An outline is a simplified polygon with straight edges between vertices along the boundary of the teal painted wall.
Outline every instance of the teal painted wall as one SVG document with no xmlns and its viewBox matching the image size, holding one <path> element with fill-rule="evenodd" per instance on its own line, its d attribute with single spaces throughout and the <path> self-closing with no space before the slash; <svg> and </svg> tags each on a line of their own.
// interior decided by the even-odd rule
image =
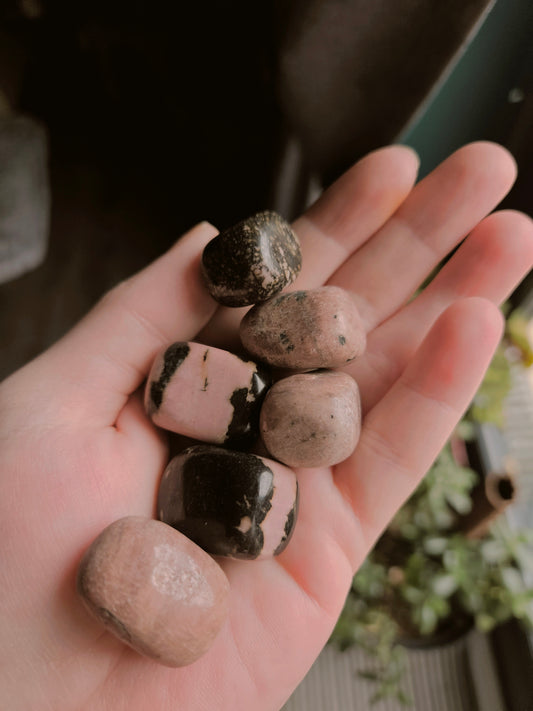
<svg viewBox="0 0 533 711">
<path fill-rule="evenodd" d="M 398 142 L 407 144 L 416 149 L 421 158 L 421 176 L 425 175 L 455 149 L 469 141 L 481 139 L 501 140 L 502 125 L 510 101 L 518 99 L 520 95 L 516 90 L 527 73 L 533 76 L 533 0 L 498 0 L 486 18 L 483 24 L 443 85 L 417 121 L 398 137 Z"/>
</svg>

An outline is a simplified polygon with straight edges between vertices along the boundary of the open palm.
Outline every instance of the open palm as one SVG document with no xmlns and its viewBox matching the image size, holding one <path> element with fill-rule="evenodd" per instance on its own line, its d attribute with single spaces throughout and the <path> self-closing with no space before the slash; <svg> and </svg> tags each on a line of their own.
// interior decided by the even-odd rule
<svg viewBox="0 0 533 711">
<path fill-rule="evenodd" d="M 141 657 L 99 627 L 80 604 L 75 592 L 75 572 L 83 551 L 107 524 L 125 515 L 153 516 L 157 484 L 168 457 L 165 438 L 146 420 L 139 391 L 157 349 L 173 340 L 199 340 L 219 345 L 235 334 L 239 312 L 216 307 L 198 278 L 201 250 L 217 231 L 205 222 L 197 226 L 156 262 L 109 293 L 81 323 L 45 353 L 0 385 L 0 706 L 11 711 L 127 710 L 177 711 L 248 709 L 274 711 L 282 706 L 323 647 L 340 612 L 353 575 L 384 527 L 430 466 L 474 394 L 501 335 L 501 318 L 496 306 L 518 283 L 533 263 L 533 226 L 526 216 L 506 210 L 486 217 L 508 191 L 515 177 L 513 160 L 498 146 L 478 142 L 461 149 L 414 187 L 418 160 L 410 150 L 397 146 L 373 152 L 344 175 L 294 226 L 302 242 L 303 269 L 293 289 L 334 284 L 353 291 L 368 331 L 368 352 L 348 369 L 360 385 L 365 419 L 361 439 L 352 457 L 333 469 L 297 470 L 301 491 L 300 516 L 291 542 L 281 557 L 263 562 L 222 561 L 231 586 L 230 619 L 207 654 L 191 666 L 172 670 Z M 437 264 L 469 235 L 427 288 L 413 300 L 412 295 Z"/>
</svg>

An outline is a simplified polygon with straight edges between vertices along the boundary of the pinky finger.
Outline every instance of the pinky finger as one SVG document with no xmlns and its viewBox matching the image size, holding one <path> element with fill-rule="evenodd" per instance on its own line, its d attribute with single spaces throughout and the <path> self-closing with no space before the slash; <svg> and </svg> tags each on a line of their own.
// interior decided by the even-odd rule
<svg viewBox="0 0 533 711">
<path fill-rule="evenodd" d="M 371 546 L 403 503 L 414 490 L 444 445 L 477 390 L 501 337 L 503 322 L 500 312 L 491 302 L 478 297 L 460 300 L 448 308 L 439 318 L 398 380 L 366 416 L 360 441 L 353 455 L 337 468 L 336 483 L 351 504 L 365 534 L 367 546 Z"/>
</svg>

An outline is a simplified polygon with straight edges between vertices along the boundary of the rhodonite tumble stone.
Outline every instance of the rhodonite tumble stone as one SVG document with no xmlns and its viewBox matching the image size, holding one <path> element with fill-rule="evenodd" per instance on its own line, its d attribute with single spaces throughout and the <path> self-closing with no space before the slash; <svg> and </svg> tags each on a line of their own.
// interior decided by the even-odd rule
<svg viewBox="0 0 533 711">
<path fill-rule="evenodd" d="M 301 268 L 301 253 L 298 239 L 288 223 L 279 215 L 270 211 L 264 211 L 242 221 L 222 232 L 207 244 L 204 250 L 202 260 L 202 270 L 208 290 L 215 299 L 226 306 L 237 307 L 266 301 L 294 281 Z"/>
<path fill-rule="evenodd" d="M 260 419 L 260 429 L 264 444 L 271 456 L 290 466 L 299 467 L 310 467 L 331 466 L 347 458 L 353 451 L 359 438 L 361 426 L 361 407 L 358 387 L 354 379 L 344 373 L 325 371 L 315 373 L 297 374 L 278 381 L 268 392 L 263 404 Z"/>
<path fill-rule="evenodd" d="M 288 292 L 277 296 L 265 303 L 255 306 L 247 312 L 241 322 L 240 335 L 243 345 L 253 357 L 277 367 L 306 370 L 341 367 L 364 352 L 366 344 L 365 331 L 357 309 L 350 293 L 336 286 L 324 286 L 313 290 Z"/>
<path fill-rule="evenodd" d="M 289 541 L 296 521 L 298 502 L 298 485 L 294 473 L 282 464 L 251 454 L 231 451 L 207 445 L 198 445 L 189 448 L 171 460 L 162 477 L 158 495 L 159 519 L 179 530 L 209 553 L 241 559 L 269 558 L 282 552 Z"/>
<path fill-rule="evenodd" d="M 251 361 L 247 361 L 227 351 L 191 342 L 177 342 L 164 349 L 157 355 L 148 378 L 145 397 L 146 410 L 155 424 L 165 429 L 199 440 L 241 448 L 251 445 L 258 435 L 258 421 L 260 406 L 270 380 L 265 370 Z"/>
<path fill-rule="evenodd" d="M 112 523 L 96 538 L 83 557 L 78 570 L 77 588 L 87 608 L 105 627 L 138 652 L 168 666 L 177 667 L 193 662 L 208 650 L 227 618 L 229 585 L 223 572 L 210 556 L 177 531 L 161 522 L 131 515 Z"/>
</svg>

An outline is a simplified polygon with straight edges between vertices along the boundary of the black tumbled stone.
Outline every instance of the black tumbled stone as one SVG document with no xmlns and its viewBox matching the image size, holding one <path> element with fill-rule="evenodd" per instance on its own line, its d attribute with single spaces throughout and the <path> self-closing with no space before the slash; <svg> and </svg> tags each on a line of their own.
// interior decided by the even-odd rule
<svg viewBox="0 0 533 711">
<path fill-rule="evenodd" d="M 187 448 L 169 463 L 162 478 L 158 494 L 157 508 L 160 520 L 174 527 L 209 553 L 241 559 L 257 559 L 279 554 L 287 545 L 295 525 L 298 505 L 298 488 L 295 474 L 283 465 L 252 454 L 233 451 L 210 445 L 199 445 Z"/>
<path fill-rule="evenodd" d="M 202 271 L 210 294 L 219 302 L 227 306 L 238 307 L 263 302 L 271 298 L 294 280 L 301 269 L 301 253 L 298 239 L 288 223 L 276 213 L 271 211 L 263 211 L 252 216 L 223 231 L 207 244 L 204 250 L 202 260 Z"/>
</svg>

